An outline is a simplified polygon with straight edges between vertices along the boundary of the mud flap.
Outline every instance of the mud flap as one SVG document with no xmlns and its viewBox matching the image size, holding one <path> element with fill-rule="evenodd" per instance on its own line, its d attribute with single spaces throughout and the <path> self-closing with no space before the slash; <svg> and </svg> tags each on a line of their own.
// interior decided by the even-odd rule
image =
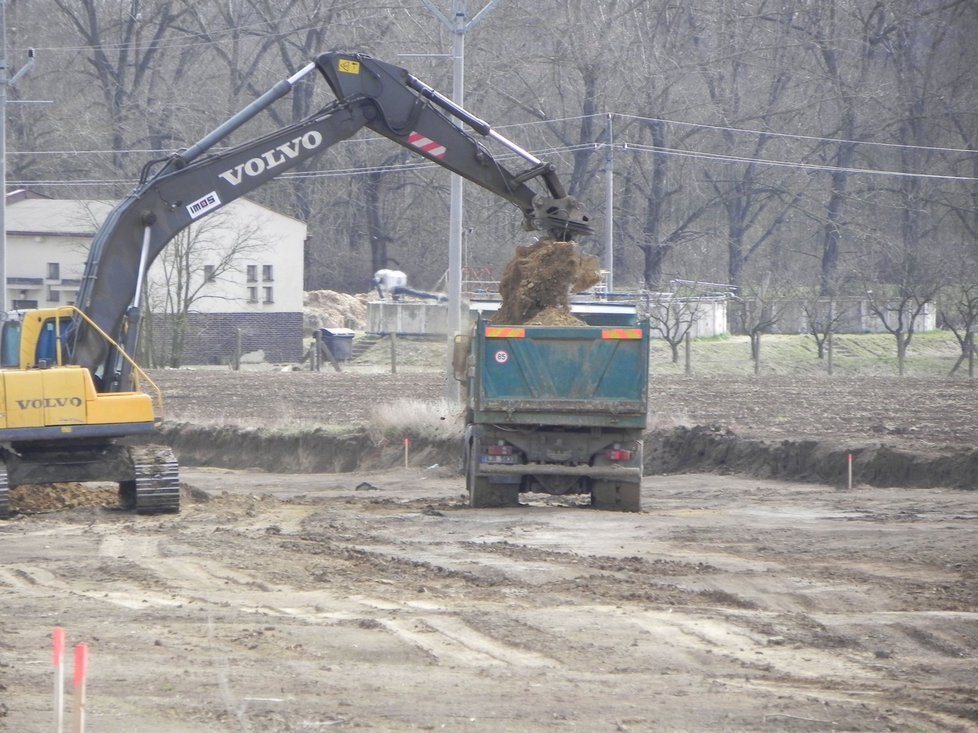
<svg viewBox="0 0 978 733">
<path fill-rule="evenodd" d="M 637 512 L 641 511 L 641 485 L 637 483 L 600 480 L 595 480 L 592 485 L 591 494 L 592 499 L 591 503 L 592 507 L 598 509 Z"/>
</svg>

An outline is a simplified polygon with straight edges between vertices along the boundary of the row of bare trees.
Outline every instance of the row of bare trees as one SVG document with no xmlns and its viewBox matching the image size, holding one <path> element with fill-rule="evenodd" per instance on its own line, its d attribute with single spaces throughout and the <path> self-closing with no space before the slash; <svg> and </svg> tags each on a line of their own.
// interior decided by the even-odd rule
<svg viewBox="0 0 978 733">
<path fill-rule="evenodd" d="M 977 5 L 969 0 L 706 0 L 690 4 L 660 0 L 503 0 L 466 41 L 466 106 L 527 148 L 556 164 L 570 191 L 601 217 L 609 214 L 603 188 L 611 149 L 617 196 L 611 204 L 616 285 L 657 291 L 677 278 L 728 283 L 744 304 L 798 293 L 826 297 L 875 294 L 880 310 L 903 315 L 941 296 L 942 321 L 962 334 L 962 349 L 974 331 L 974 282 L 978 282 L 978 162 Z M 50 195 L 116 198 L 133 184 L 143 163 L 191 143 L 322 50 L 360 50 L 402 65 L 438 89 L 451 89 L 450 36 L 419 0 L 47 0 L 43 3 L 8 0 L 10 55 L 30 45 L 38 49 L 36 69 L 11 92 L 8 177 Z M 434 286 L 447 265 L 448 174 L 384 142 L 364 135 L 335 149 L 256 195 L 262 202 L 310 223 L 306 287 L 366 291 L 370 273 L 393 257 L 419 286 Z M 526 235 L 517 231 L 517 212 L 471 185 L 466 188 L 466 267 L 500 267 Z M 241 135 L 255 134 L 308 115 L 330 100 L 324 84 L 309 81 Z M 481 0 L 439 0 L 447 14 L 460 4 L 472 16 L 483 7 Z M 581 244 L 599 255 L 607 244 L 599 235 Z M 899 339 L 909 340 L 913 328 L 898 324 Z M 17 104 L 17 100 L 50 100 L 51 104 Z"/>
</svg>

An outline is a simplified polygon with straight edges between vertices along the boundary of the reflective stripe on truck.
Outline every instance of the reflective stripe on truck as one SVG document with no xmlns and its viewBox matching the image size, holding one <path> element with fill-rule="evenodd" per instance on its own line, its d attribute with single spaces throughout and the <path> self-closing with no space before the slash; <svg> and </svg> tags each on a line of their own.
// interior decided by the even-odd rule
<svg viewBox="0 0 978 733">
<path fill-rule="evenodd" d="M 642 339 L 642 330 L 638 328 L 607 328 L 602 330 L 602 339 Z"/>
<path fill-rule="evenodd" d="M 525 328 L 517 327 L 489 327 L 487 326 L 485 330 L 485 336 L 488 338 L 525 338 Z"/>
</svg>

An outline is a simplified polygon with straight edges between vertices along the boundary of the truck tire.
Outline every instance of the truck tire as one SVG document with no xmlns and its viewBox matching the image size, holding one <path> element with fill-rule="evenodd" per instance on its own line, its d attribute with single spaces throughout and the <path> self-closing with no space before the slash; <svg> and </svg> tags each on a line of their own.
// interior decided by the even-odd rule
<svg viewBox="0 0 978 733">
<path fill-rule="evenodd" d="M 477 477 L 478 457 L 478 451 L 470 449 L 466 464 L 466 483 L 469 499 L 469 505 L 474 508 L 513 506 L 519 506 L 519 487 L 515 484 L 492 484 L 486 477 Z"/>
<path fill-rule="evenodd" d="M 641 512 L 641 488 L 640 483 L 622 482 L 603 480 L 594 480 L 591 491 L 591 506 L 597 509 L 636 512 Z"/>
</svg>

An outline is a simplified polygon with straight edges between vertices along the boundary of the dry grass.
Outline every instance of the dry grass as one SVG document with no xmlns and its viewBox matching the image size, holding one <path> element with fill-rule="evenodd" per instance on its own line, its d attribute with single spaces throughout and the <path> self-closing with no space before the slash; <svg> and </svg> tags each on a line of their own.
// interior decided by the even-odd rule
<svg viewBox="0 0 978 733">
<path fill-rule="evenodd" d="M 434 402 L 404 399 L 389 403 L 377 405 L 371 413 L 368 431 L 373 441 L 379 444 L 392 439 L 400 439 L 407 436 L 434 442 L 460 439 L 464 429 L 462 406 L 451 404 L 444 400 Z"/>
</svg>

